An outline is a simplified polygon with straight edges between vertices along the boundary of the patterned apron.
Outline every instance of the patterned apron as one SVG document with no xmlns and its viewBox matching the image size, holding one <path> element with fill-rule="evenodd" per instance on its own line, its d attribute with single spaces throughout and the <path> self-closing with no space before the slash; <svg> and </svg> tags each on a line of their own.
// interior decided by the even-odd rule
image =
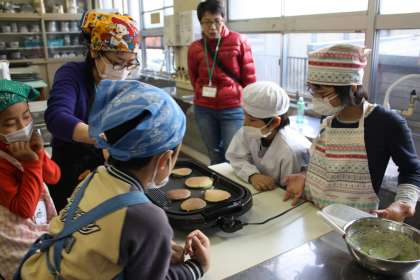
<svg viewBox="0 0 420 280">
<path fill-rule="evenodd" d="M 331 123 L 335 116 L 331 116 L 325 119 L 321 127 L 321 131 L 319 136 L 314 142 L 311 148 L 311 156 L 305 183 L 305 194 L 308 199 L 314 202 L 316 206 L 321 208 L 334 203 L 340 203 L 366 211 L 378 210 L 379 200 L 373 188 L 369 169 L 364 137 L 364 119 L 375 106 L 364 101 L 363 108 L 363 114 L 358 124 L 358 128 L 332 128 Z"/>
<path fill-rule="evenodd" d="M 16 271 L 21 259 L 26 253 L 31 246 L 40 236 L 48 231 L 48 224 L 51 219 L 57 215 L 54 205 L 47 188 L 44 183 L 44 189 L 41 195 L 34 217 L 31 219 L 25 219 L 11 212 L 5 207 L 0 205 L 0 274 L 7 280 L 12 279 L 13 275 Z M 14 158 L 10 155 L 0 150 L 0 158 L 5 159 L 21 171 L 24 172 L 22 165 Z"/>
</svg>

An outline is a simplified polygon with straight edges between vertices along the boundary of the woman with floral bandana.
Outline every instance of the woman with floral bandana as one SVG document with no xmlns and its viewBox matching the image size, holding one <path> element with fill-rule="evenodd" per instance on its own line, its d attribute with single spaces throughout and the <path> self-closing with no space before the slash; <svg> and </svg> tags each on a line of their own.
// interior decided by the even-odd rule
<svg viewBox="0 0 420 280">
<path fill-rule="evenodd" d="M 81 27 L 84 36 L 87 40 L 89 50 L 85 61 L 65 63 L 56 73 L 53 86 L 48 103 L 48 107 L 45 113 L 45 118 L 49 131 L 53 134 L 52 149 L 52 158 L 61 167 L 62 177 L 56 186 L 51 186 L 50 190 L 58 211 L 64 207 L 75 186 L 91 171 L 104 162 L 102 151 L 94 147 L 95 140 L 88 136 L 88 115 L 95 96 L 96 85 L 102 80 L 125 80 L 130 71 L 138 67 L 137 53 L 139 46 L 139 32 L 132 18 L 115 13 L 104 13 L 93 10 L 87 12 L 83 17 Z"/>
</svg>

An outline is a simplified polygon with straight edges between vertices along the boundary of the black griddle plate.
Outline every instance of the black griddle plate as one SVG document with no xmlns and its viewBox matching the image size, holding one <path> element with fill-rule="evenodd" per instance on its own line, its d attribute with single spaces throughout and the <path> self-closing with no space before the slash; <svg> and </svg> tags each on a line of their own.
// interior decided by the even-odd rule
<svg viewBox="0 0 420 280">
<path fill-rule="evenodd" d="M 248 189 L 216 173 L 205 166 L 188 160 L 178 160 L 175 168 L 182 168 L 184 167 L 192 169 L 192 174 L 188 176 L 182 177 L 171 176 L 167 185 L 159 189 L 149 189 L 146 193 L 152 202 L 160 207 L 165 211 L 172 226 L 177 229 L 182 230 L 204 229 L 216 226 L 222 217 L 237 217 L 243 214 L 251 208 L 252 204 L 252 195 Z M 207 202 L 207 206 L 202 209 L 188 212 L 181 210 L 180 205 L 183 201 L 171 201 L 166 195 L 166 191 L 177 189 L 187 189 L 191 191 L 191 197 L 195 197 L 204 199 L 204 191 L 207 189 L 193 189 L 185 186 L 186 179 L 196 176 L 207 176 L 213 179 L 213 188 L 228 191 L 231 195 L 230 199 L 216 203 L 211 203 Z"/>
</svg>

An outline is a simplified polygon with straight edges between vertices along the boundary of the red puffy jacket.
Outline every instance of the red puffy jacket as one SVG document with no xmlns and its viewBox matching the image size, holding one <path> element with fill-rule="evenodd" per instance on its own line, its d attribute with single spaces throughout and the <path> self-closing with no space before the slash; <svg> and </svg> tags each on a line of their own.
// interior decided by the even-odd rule
<svg viewBox="0 0 420 280">
<path fill-rule="evenodd" d="M 213 86 L 217 86 L 217 94 L 216 98 L 206 97 L 202 97 L 202 88 L 209 83 L 208 71 L 206 61 L 204 57 L 205 53 L 202 40 L 197 40 L 190 45 L 188 52 L 188 64 L 190 80 L 195 92 L 194 104 L 213 109 L 221 109 L 236 108 L 241 106 L 242 96 L 242 88 L 256 81 L 256 72 L 250 46 L 245 37 L 238 33 L 230 31 L 225 26 L 221 34 L 221 40 L 217 57 L 222 63 L 240 78 L 240 84 L 223 72 L 216 64 L 212 81 Z M 208 46 L 215 51 L 217 41 L 216 39 L 208 40 Z M 213 63 L 212 58 L 208 52 L 209 63 L 211 68 Z"/>
</svg>

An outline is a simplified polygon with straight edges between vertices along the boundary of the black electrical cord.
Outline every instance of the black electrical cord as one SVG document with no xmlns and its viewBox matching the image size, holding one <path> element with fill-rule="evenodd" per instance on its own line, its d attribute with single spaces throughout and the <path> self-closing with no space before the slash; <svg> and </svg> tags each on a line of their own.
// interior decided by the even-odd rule
<svg viewBox="0 0 420 280">
<path fill-rule="evenodd" d="M 291 211 L 302 205 L 308 201 L 305 200 L 303 201 L 302 201 L 295 206 L 276 215 L 265 220 L 261 222 L 245 223 L 241 224 L 244 226 L 251 225 L 262 225 L 268 223 L 268 222 L 286 214 Z"/>
</svg>

